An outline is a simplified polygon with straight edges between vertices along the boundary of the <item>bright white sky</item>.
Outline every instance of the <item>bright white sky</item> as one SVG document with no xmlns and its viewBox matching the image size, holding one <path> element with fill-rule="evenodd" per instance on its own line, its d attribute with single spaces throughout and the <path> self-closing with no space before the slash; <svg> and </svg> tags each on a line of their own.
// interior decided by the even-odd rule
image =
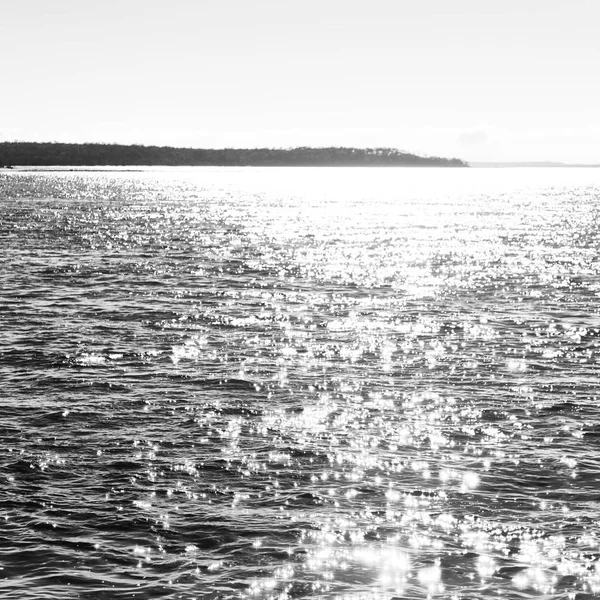
<svg viewBox="0 0 600 600">
<path fill-rule="evenodd" d="M 600 0 L 0 0 L 0 140 L 89 141 L 206 147 L 285 147 L 303 145 L 389 146 L 430 155 L 455 156 L 469 160 L 549 160 L 600 163 Z"/>
</svg>

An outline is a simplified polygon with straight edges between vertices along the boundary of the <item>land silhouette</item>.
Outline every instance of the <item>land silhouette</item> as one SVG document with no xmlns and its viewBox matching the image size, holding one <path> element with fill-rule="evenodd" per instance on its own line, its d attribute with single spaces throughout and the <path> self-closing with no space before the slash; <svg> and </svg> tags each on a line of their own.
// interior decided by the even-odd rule
<svg viewBox="0 0 600 600">
<path fill-rule="evenodd" d="M 456 158 L 424 157 L 390 148 L 365 148 L 335 147 L 323 148 L 301 147 L 282 149 L 261 148 L 247 149 L 229 148 L 217 149 L 184 148 L 152 146 L 86 143 L 85 144 L 28 142 L 1 142 L 0 147 L 0 166 L 152 166 L 351 166 L 468 167 L 468 163 Z"/>
</svg>

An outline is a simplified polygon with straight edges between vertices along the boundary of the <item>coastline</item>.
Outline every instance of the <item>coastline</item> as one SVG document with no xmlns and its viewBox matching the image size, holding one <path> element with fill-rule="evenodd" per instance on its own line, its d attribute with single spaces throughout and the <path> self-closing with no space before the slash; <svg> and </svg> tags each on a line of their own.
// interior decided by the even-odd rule
<svg viewBox="0 0 600 600">
<path fill-rule="evenodd" d="M 32 142 L 0 142 L 0 165 L 16 167 L 139 167 L 143 166 L 184 167 L 206 166 L 221 167 L 432 167 L 468 168 L 469 164 L 459 158 L 425 157 L 391 148 L 325 147 L 321 148 L 303 147 L 282 149 L 264 148 L 187 148 L 110 144 L 80 144 Z"/>
</svg>

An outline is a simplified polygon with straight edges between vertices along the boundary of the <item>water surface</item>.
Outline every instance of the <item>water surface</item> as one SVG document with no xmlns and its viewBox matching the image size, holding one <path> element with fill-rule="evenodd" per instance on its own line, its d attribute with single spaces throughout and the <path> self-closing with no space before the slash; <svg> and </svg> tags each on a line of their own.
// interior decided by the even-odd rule
<svg viewBox="0 0 600 600">
<path fill-rule="evenodd" d="M 328 598 L 585 599 L 600 596 L 600 496 L 598 370 L 600 323 L 600 171 L 591 169 L 322 169 L 178 169 L 135 172 L 14 172 L 0 174 L 0 378 L 3 386 L 0 407 L 0 596 L 11 598 Z"/>
</svg>

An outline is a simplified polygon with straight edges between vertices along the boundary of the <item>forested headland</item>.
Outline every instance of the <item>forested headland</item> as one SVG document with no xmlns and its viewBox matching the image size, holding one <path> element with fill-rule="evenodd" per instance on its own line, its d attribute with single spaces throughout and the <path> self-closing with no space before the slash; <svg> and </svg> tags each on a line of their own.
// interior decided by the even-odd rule
<svg viewBox="0 0 600 600">
<path fill-rule="evenodd" d="M 88 143 L 84 144 L 24 142 L 1 142 L 0 147 L 0 166 L 151 166 L 348 166 L 467 167 L 468 163 L 456 158 L 424 157 L 390 148 L 353 148 L 339 147 L 321 148 L 301 147 L 285 149 L 258 148 L 252 149 L 201 149 L 149 146 Z"/>
</svg>

